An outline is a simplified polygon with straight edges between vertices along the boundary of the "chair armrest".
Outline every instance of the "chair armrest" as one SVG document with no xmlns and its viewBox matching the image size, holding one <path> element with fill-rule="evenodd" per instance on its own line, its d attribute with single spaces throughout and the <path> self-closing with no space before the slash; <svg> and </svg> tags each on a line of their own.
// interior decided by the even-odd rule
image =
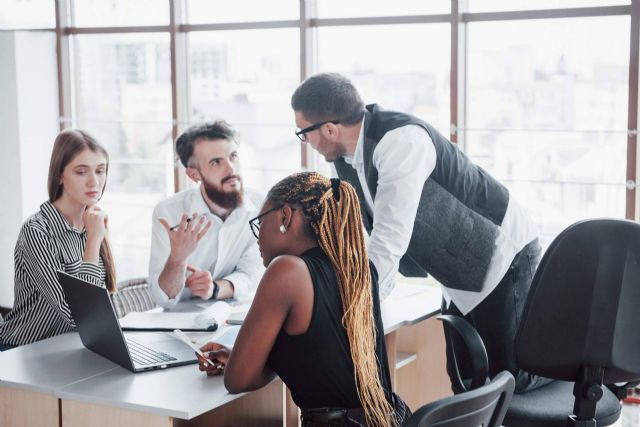
<svg viewBox="0 0 640 427">
<path fill-rule="evenodd" d="M 465 344 L 467 348 L 473 371 L 473 377 L 470 385 L 466 386 L 462 380 L 459 370 L 456 353 L 452 351 L 456 373 L 456 378 L 454 379 L 461 390 L 472 390 L 482 386 L 487 382 L 488 374 L 488 356 L 482 339 L 476 330 L 468 321 L 461 317 L 454 315 L 440 315 L 437 318 L 445 323 L 445 327 L 451 327 L 460 337 Z"/>
</svg>

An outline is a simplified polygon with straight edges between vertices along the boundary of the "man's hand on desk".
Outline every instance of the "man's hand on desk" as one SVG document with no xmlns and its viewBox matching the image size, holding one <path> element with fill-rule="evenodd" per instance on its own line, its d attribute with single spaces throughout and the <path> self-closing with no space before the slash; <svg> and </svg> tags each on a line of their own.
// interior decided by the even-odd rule
<svg viewBox="0 0 640 427">
<path fill-rule="evenodd" d="M 213 281 L 210 271 L 206 270 L 201 270 L 191 265 L 187 265 L 187 270 L 193 274 L 186 278 L 185 285 L 187 287 L 191 290 L 192 295 L 197 296 L 205 300 L 210 299 L 213 295 L 214 288 Z"/>
<path fill-rule="evenodd" d="M 200 297 L 204 300 L 215 299 L 223 299 L 232 298 L 234 295 L 234 286 L 229 280 L 221 279 L 213 280 L 210 271 L 206 270 L 201 270 L 193 265 L 187 265 L 186 270 L 192 273 L 185 281 L 185 286 L 191 290 L 192 295 Z"/>
<path fill-rule="evenodd" d="M 214 342 L 209 342 L 200 348 L 204 355 L 214 364 L 212 365 L 206 362 L 203 358 L 198 355 L 199 370 L 205 372 L 209 376 L 214 376 L 222 374 L 229 358 L 230 350 L 226 347 Z"/>
</svg>

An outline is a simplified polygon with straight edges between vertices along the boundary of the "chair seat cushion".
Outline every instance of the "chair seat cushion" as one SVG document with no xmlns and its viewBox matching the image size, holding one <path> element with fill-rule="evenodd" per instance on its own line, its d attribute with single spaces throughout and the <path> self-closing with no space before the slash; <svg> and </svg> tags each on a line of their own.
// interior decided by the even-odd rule
<svg viewBox="0 0 640 427">
<path fill-rule="evenodd" d="M 573 382 L 555 381 L 537 389 L 519 394 L 514 394 L 503 423 L 504 427 L 565 427 L 568 415 L 573 413 L 573 409 L 575 398 L 573 394 Z M 598 427 L 611 425 L 620 417 L 621 407 L 620 403 L 614 394 L 603 385 L 603 396 L 598 402 L 596 408 L 596 418 Z"/>
<path fill-rule="evenodd" d="M 118 318 L 120 318 L 130 312 L 139 312 L 149 310 L 157 306 L 151 296 L 149 291 L 148 286 L 145 282 L 139 283 L 133 281 L 129 281 L 132 283 L 128 283 L 124 286 L 120 287 L 117 293 L 111 295 L 112 303 Z"/>
</svg>

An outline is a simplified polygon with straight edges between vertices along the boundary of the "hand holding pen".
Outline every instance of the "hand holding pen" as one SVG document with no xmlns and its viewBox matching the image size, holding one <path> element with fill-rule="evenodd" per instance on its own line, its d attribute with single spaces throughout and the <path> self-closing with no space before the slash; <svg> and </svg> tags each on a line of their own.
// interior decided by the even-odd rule
<svg viewBox="0 0 640 427">
<path fill-rule="evenodd" d="M 182 223 L 183 222 L 181 222 L 169 228 L 169 231 L 174 231 L 180 227 Z M 192 217 L 188 217 L 187 216 L 186 221 L 187 224 L 192 221 Z"/>
<path fill-rule="evenodd" d="M 230 353 L 230 349 L 220 344 L 214 342 L 210 342 L 200 347 L 200 349 L 205 357 L 198 357 L 199 365 L 199 370 L 205 372 L 209 376 L 214 376 L 223 374 L 229 359 Z"/>
<path fill-rule="evenodd" d="M 159 221 L 165 229 L 169 237 L 171 250 L 170 255 L 171 262 L 182 263 L 186 261 L 189 256 L 196 248 L 199 242 L 212 226 L 212 220 L 206 220 L 205 215 L 201 215 L 198 220 L 198 214 L 194 214 L 190 216 L 183 214 L 180 223 L 175 226 L 171 226 L 165 218 L 159 218 Z"/>
<path fill-rule="evenodd" d="M 218 373 L 222 372 L 224 368 L 224 364 L 219 361 L 214 362 L 208 358 L 208 356 L 204 354 L 198 346 L 190 340 L 188 336 L 178 329 L 173 330 L 174 336 L 194 350 L 197 356 L 201 369 L 220 371 Z"/>
</svg>

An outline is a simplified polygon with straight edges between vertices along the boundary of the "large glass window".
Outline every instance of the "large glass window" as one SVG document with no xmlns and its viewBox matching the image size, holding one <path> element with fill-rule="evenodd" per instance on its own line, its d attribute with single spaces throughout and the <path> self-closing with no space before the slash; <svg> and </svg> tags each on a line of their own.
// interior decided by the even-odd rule
<svg viewBox="0 0 640 427">
<path fill-rule="evenodd" d="M 300 165 L 300 144 L 294 133 L 295 125 L 293 112 L 290 106 L 290 98 L 299 81 L 299 48 L 298 33 L 296 29 L 196 32 L 189 34 L 191 122 L 195 123 L 207 120 L 223 119 L 230 123 L 240 134 L 241 152 L 245 185 L 265 192 L 279 179 L 299 169 Z"/>
<path fill-rule="evenodd" d="M 255 0 L 188 0 L 187 5 L 188 22 L 192 24 L 215 23 L 242 22 L 267 21 L 290 20 L 299 19 L 299 0 L 277 0 L 273 1 Z"/>
<path fill-rule="evenodd" d="M 118 277 L 125 278 L 147 275 L 152 210 L 156 203 L 173 192 L 173 168 L 170 67 L 169 62 L 169 34 L 127 34 L 123 35 L 85 35 L 75 37 L 75 75 L 76 127 L 90 132 L 109 150 L 110 166 L 107 188 L 102 205 L 110 218 L 110 229 Z"/>
<path fill-rule="evenodd" d="M 347 1 L 335 0 L 317 0 L 318 18 L 370 17 L 379 16 L 401 16 L 414 15 L 437 14 L 445 14 L 450 12 L 451 6 L 451 0 L 401 0 L 391 2 L 387 0 L 351 0 Z"/>
<path fill-rule="evenodd" d="M 95 134 L 111 153 L 111 171 L 103 206 L 111 216 L 111 232 L 120 278 L 146 275 L 152 206 L 175 191 L 174 176 L 184 174 L 173 160 L 172 129 L 223 118 L 239 132 L 245 186 L 266 192 L 276 181 L 301 167 L 301 145 L 293 133 L 295 126 L 289 98 L 299 83 L 301 59 L 311 65 L 307 73 L 334 71 L 350 77 L 366 102 L 413 114 L 427 121 L 447 136 L 450 131 L 450 95 L 451 31 L 449 22 L 367 25 L 356 18 L 381 17 L 387 18 L 451 13 L 451 0 L 349 0 L 320 0 L 306 3 L 313 20 L 307 21 L 311 43 L 300 49 L 300 27 L 205 31 L 187 26 L 177 26 L 177 111 L 187 111 L 187 117 L 172 117 L 170 33 L 84 34 L 72 36 L 73 97 L 72 124 Z M 467 30 L 466 70 L 466 99 L 457 107 L 466 112 L 461 146 L 470 157 L 511 189 L 539 223 L 545 244 L 567 225 L 579 219 L 600 216 L 622 217 L 625 213 L 630 15 L 594 17 L 469 22 Z M 249 28 L 256 22 L 299 20 L 300 0 L 215 0 L 186 0 L 174 3 L 179 23 L 196 24 L 240 23 Z M 161 26 L 170 24 L 168 0 L 113 1 L 109 0 L 71 0 L 73 27 Z M 468 0 L 469 13 L 629 5 L 631 0 Z M 45 0 L 0 0 L 5 11 L 0 17 L 0 28 L 55 26 L 54 1 Z M 329 174 L 329 164 L 314 154 L 308 166 Z M 323 20 L 346 18 L 341 26 Z M 181 81 L 185 64 L 187 81 Z"/>
<path fill-rule="evenodd" d="M 449 95 L 450 47 L 449 26 L 445 24 L 414 24 L 402 25 L 323 27 L 318 29 L 318 72 L 338 72 L 350 78 L 358 90 L 366 104 L 376 103 L 388 110 L 395 110 L 410 113 L 422 118 L 446 134 L 449 127 Z M 330 174 L 330 166 L 323 159 L 317 162 L 317 168 L 321 173 Z"/>
<path fill-rule="evenodd" d="M 625 5 L 630 5 L 631 0 L 512 0 L 508 1 L 502 0 L 468 0 L 469 12 L 483 12 L 502 11 L 525 10 L 548 9 L 571 8 L 593 7 L 602 6 Z"/>
<path fill-rule="evenodd" d="M 318 57 L 319 71 L 332 71 L 341 73 L 349 77 L 357 87 L 366 104 L 377 103 L 386 108 L 417 115 L 445 132 L 449 129 L 450 107 L 450 30 L 448 24 L 416 24 L 412 25 L 401 25 L 318 28 Z"/>
<path fill-rule="evenodd" d="M 623 217 L 625 211 L 626 117 L 628 93 L 629 16 L 526 21 L 469 23 L 468 106 L 466 151 L 473 159 L 510 187 L 514 194 L 532 213 L 547 242 L 566 226 L 580 219 L 604 216 Z"/>
<path fill-rule="evenodd" d="M 73 25 L 83 27 L 137 26 L 150 25 L 169 25 L 169 9 L 167 0 L 146 0 L 124 1 L 102 0 L 74 0 L 71 2 L 73 9 Z"/>
<path fill-rule="evenodd" d="M 0 30 L 43 28 L 55 28 L 56 24 L 55 11 L 55 2 L 50 0 L 0 0 Z"/>
</svg>

